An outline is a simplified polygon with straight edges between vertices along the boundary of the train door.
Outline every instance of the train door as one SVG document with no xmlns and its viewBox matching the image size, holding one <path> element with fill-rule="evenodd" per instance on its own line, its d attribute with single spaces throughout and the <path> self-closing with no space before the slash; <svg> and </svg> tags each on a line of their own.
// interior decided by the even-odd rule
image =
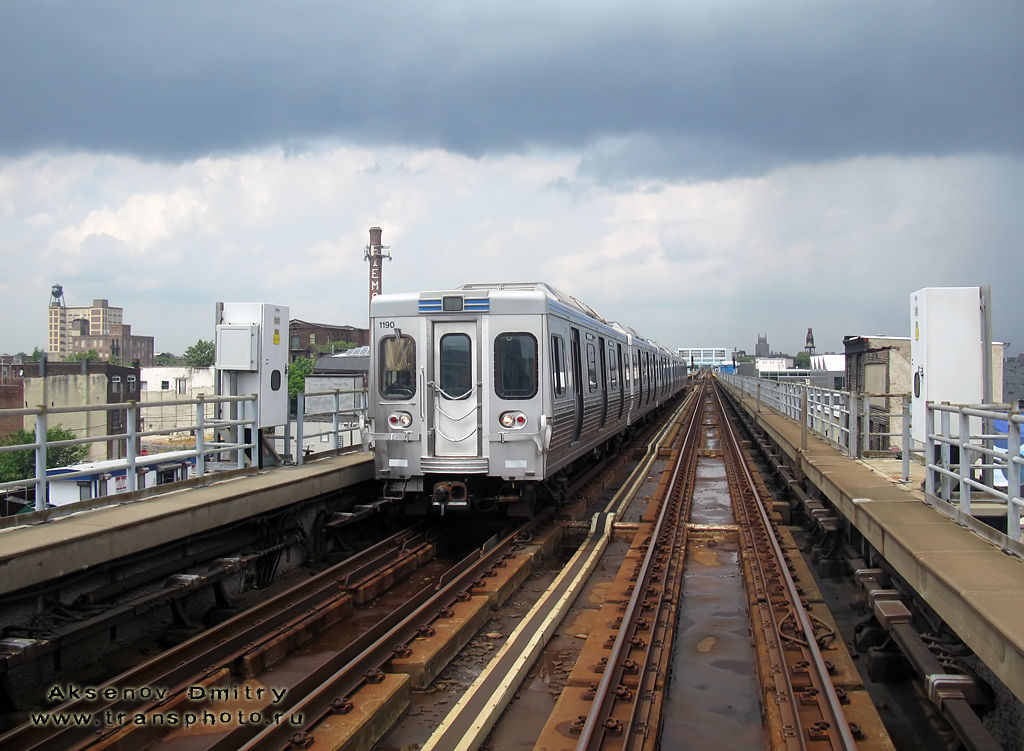
<svg viewBox="0 0 1024 751">
<path fill-rule="evenodd" d="M 473 342 L 477 339 L 476 321 L 451 321 L 433 323 L 433 356 L 432 379 L 433 402 L 430 415 L 434 441 L 434 455 L 440 457 L 479 456 L 479 412 L 481 397 L 479 387 L 479 353 L 474 352 Z"/>
<path fill-rule="evenodd" d="M 643 377 L 645 385 L 646 404 L 650 405 L 652 401 L 652 390 L 651 367 L 651 362 L 650 353 L 645 351 L 643 354 Z"/>
<path fill-rule="evenodd" d="M 572 442 L 579 442 L 582 432 L 584 412 L 581 346 L 579 330 L 571 327 L 572 371 L 575 402 L 575 423 Z"/>
<path fill-rule="evenodd" d="M 607 361 L 605 340 L 604 337 L 598 337 L 598 348 L 600 352 L 599 364 L 600 370 L 600 376 L 599 374 L 602 403 L 599 429 L 603 429 L 606 426 L 608 407 Z"/>
<path fill-rule="evenodd" d="M 617 366 L 618 378 L 619 407 L 617 420 L 621 420 L 624 412 L 625 404 L 625 387 L 626 373 L 623 367 L 623 363 L 622 346 L 620 342 L 615 345 L 615 365 Z"/>
</svg>

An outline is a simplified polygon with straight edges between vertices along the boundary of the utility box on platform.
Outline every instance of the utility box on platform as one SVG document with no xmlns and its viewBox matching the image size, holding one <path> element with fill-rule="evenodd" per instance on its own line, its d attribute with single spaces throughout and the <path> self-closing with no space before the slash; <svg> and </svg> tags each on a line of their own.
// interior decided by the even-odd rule
<svg viewBox="0 0 1024 751">
<path fill-rule="evenodd" d="M 977 287 L 923 288 L 911 294 L 911 352 L 912 386 L 911 400 L 912 436 L 915 441 L 925 442 L 929 429 L 926 402 L 947 402 L 951 404 L 980 404 L 984 401 L 981 289 Z M 950 428 L 954 436 L 959 435 L 958 417 L 952 414 Z"/>
<path fill-rule="evenodd" d="M 220 374 L 222 393 L 239 396 L 257 394 L 259 398 L 259 428 L 286 424 L 288 420 L 288 341 L 289 307 L 265 303 L 222 303 L 220 307 L 219 323 L 216 328 L 216 367 Z"/>
</svg>

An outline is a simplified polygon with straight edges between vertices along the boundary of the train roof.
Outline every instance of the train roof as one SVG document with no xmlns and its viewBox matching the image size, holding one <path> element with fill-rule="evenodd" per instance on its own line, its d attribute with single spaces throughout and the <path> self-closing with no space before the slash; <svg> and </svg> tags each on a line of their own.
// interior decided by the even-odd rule
<svg viewBox="0 0 1024 751">
<path fill-rule="evenodd" d="M 459 289 L 467 291 L 480 291 L 484 290 L 526 292 L 540 292 L 547 298 L 555 300 L 588 316 L 603 323 L 610 323 L 590 306 L 571 295 L 543 282 L 527 282 L 525 283 L 476 283 L 462 285 Z"/>
<path fill-rule="evenodd" d="M 524 304 L 527 308 L 531 300 L 538 304 L 538 312 L 546 311 L 549 300 L 558 303 L 577 313 L 607 325 L 611 324 L 590 306 L 576 298 L 543 282 L 521 282 L 517 283 L 472 283 L 446 290 L 434 290 L 415 293 L 398 293 L 375 296 L 371 304 L 374 315 L 396 315 L 405 313 L 404 308 L 416 301 L 419 312 L 443 312 L 442 301 L 444 297 L 461 294 L 465 301 L 465 312 L 497 312 L 496 307 L 504 308 L 503 302 L 511 302 L 519 306 L 514 312 L 524 312 Z"/>
<path fill-rule="evenodd" d="M 552 302 L 630 336 L 636 341 L 643 342 L 664 352 L 671 358 L 676 358 L 675 354 L 628 326 L 607 320 L 588 304 L 565 292 L 544 282 L 513 282 L 509 283 L 469 283 L 447 290 L 422 291 L 418 293 L 394 293 L 376 296 L 371 303 L 372 316 L 408 315 L 415 310 L 420 313 L 443 312 L 444 297 L 460 295 L 464 298 L 464 308 L 465 312 L 514 313 L 527 312 L 531 301 L 537 306 L 536 312 L 545 313 Z"/>
</svg>

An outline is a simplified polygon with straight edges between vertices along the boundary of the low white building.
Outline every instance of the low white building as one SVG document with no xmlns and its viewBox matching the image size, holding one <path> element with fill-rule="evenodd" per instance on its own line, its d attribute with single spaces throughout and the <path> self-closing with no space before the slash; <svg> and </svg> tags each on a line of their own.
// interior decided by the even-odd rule
<svg viewBox="0 0 1024 751">
<path fill-rule="evenodd" d="M 196 368 L 185 366 L 160 366 L 140 369 L 140 395 L 142 406 L 143 430 L 171 430 L 179 427 L 186 431 L 197 422 L 195 405 L 173 405 L 172 402 L 195 399 L 201 395 L 212 396 L 215 392 L 215 371 L 214 367 Z"/>
<path fill-rule="evenodd" d="M 755 367 L 761 377 L 767 377 L 766 373 L 778 373 L 793 368 L 794 362 L 793 358 L 785 357 L 758 357 L 755 361 Z"/>
</svg>

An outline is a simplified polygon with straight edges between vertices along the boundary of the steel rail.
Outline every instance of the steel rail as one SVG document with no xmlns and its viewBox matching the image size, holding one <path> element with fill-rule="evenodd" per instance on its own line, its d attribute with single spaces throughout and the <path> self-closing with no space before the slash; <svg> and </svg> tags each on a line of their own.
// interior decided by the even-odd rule
<svg viewBox="0 0 1024 751">
<path fill-rule="evenodd" d="M 646 453 L 645 457 L 630 474 L 620 489 L 606 506 L 606 510 L 615 514 L 618 519 L 622 519 L 626 509 L 631 502 L 638 488 L 646 478 L 646 474 L 653 465 L 658 456 L 658 452 L 655 447 L 660 447 L 670 432 L 672 425 L 681 419 L 689 405 L 696 391 L 693 391 L 680 405 L 666 422 L 663 428 L 657 431 L 650 441 L 646 445 Z"/>
<path fill-rule="evenodd" d="M 205 631 L 193 638 L 95 687 L 96 700 L 79 699 L 59 705 L 48 711 L 50 715 L 101 714 L 107 712 L 133 714 L 148 712 L 252 650 L 254 645 L 296 620 L 304 619 L 312 608 L 344 593 L 341 585 L 348 572 L 363 568 L 368 560 L 391 559 L 395 551 L 407 549 L 423 540 L 423 523 L 417 523 L 281 593 Z M 123 728 L 113 726 L 97 732 L 95 725 L 38 725 L 27 722 L 0 736 L 0 747 L 6 751 L 41 751 L 58 748 L 68 751 L 87 747 Z M 166 687 L 165 698 L 158 701 L 124 699 L 122 687 Z M 105 699 L 108 689 L 113 699 Z"/>
<path fill-rule="evenodd" d="M 605 723 L 609 718 L 616 698 L 615 691 L 622 679 L 624 658 L 628 653 L 636 631 L 636 623 L 641 611 L 641 605 L 650 582 L 654 562 L 663 533 L 670 524 L 671 511 L 679 512 L 679 505 L 672 501 L 686 499 L 673 498 L 674 490 L 678 487 L 681 474 L 689 469 L 688 464 L 695 464 L 696 454 L 694 447 L 697 441 L 696 431 L 698 410 L 692 408 L 679 459 L 674 468 L 666 496 L 662 501 L 652 534 L 631 596 L 593 701 L 593 706 L 587 717 L 576 745 L 576 751 L 597 751 L 604 741 L 606 728 Z M 625 732 L 627 741 L 632 735 L 632 721 Z M 634 700 L 632 708 L 635 712 L 638 702 Z M 694 404 L 699 403 L 699 396 L 694 399 Z"/>
<path fill-rule="evenodd" d="M 279 749 L 283 751 L 297 747 L 306 747 L 314 742 L 316 725 L 328 716 L 337 712 L 339 703 L 344 702 L 377 671 L 384 667 L 394 654 L 396 644 L 404 645 L 413 640 L 424 617 L 452 604 L 463 592 L 468 591 L 480 573 L 502 558 L 524 531 L 529 531 L 551 517 L 550 509 L 526 522 L 493 545 L 470 554 L 445 576 L 447 583 L 431 583 L 410 598 L 404 606 L 298 682 L 289 691 L 289 695 L 303 697 L 295 703 L 274 708 L 283 715 L 302 715 L 305 729 L 298 732 L 296 728 L 285 723 L 270 725 L 257 734 L 248 726 L 239 726 L 207 747 L 208 751 L 221 751 Z"/>
<path fill-rule="evenodd" d="M 713 395 L 721 416 L 722 438 L 728 460 L 741 475 L 746 484 L 762 530 L 777 563 L 778 576 L 783 582 L 790 605 L 790 612 L 799 624 L 805 643 L 802 647 L 815 669 L 807 672 L 816 690 L 817 703 L 829 727 L 822 730 L 835 729 L 835 734 L 828 732 L 828 738 L 833 748 L 845 751 L 855 751 L 857 745 L 843 711 L 839 697 L 828 675 L 828 670 L 817 643 L 813 626 L 806 611 L 802 606 L 799 592 L 786 564 L 784 554 L 774 533 L 769 515 L 748 467 L 743 460 L 738 438 L 726 415 L 720 392 L 716 384 Z M 783 703 L 788 704 L 794 718 L 799 720 L 799 713 L 795 706 L 797 702 L 790 670 L 780 664 L 787 689 L 786 702 L 780 702 L 780 709 L 784 712 Z M 797 732 L 787 738 L 787 744 L 791 741 L 798 743 L 799 749 L 807 749 L 811 743 L 820 748 L 819 739 L 812 740 L 809 735 L 811 728 L 800 728 L 803 732 Z M 781 620 L 777 618 L 773 607 L 768 606 L 768 612 L 775 625 L 776 638 L 781 637 Z M 747 519 L 747 529 L 751 534 L 755 519 L 750 518 L 748 504 L 738 503 Z M 759 558 L 755 557 L 763 582 L 769 578 L 761 566 Z"/>
</svg>

